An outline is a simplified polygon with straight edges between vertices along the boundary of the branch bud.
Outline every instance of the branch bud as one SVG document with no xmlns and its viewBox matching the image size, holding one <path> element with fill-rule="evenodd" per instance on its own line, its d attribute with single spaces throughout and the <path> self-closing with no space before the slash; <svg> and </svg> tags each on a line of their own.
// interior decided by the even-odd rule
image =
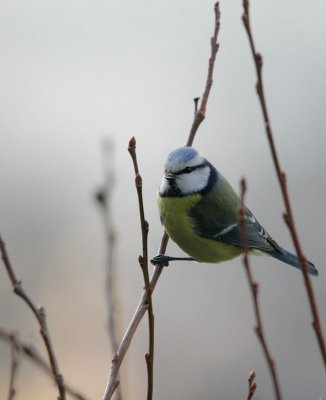
<svg viewBox="0 0 326 400">
<path fill-rule="evenodd" d="M 281 179 L 283 184 L 286 184 L 286 175 L 284 171 L 281 171 Z"/>
<path fill-rule="evenodd" d="M 140 256 L 139 254 L 138 261 L 141 267 L 143 266 L 144 262 L 144 258 L 141 254 Z"/>
<path fill-rule="evenodd" d="M 246 181 L 244 177 L 242 177 L 240 182 L 241 186 L 241 189 L 243 193 L 244 194 L 247 188 Z"/>
<path fill-rule="evenodd" d="M 249 374 L 249 379 L 248 377 L 249 382 L 253 382 L 256 377 L 256 375 L 255 371 L 251 371 Z"/>
<path fill-rule="evenodd" d="M 138 173 L 135 178 L 135 181 L 136 187 L 141 187 L 142 185 L 142 178 L 140 174 Z"/>
<path fill-rule="evenodd" d="M 261 67 L 263 64 L 263 58 L 261 54 L 260 53 L 256 53 L 255 56 L 256 61 L 259 67 Z"/>
<path fill-rule="evenodd" d="M 132 149 L 136 148 L 136 140 L 134 136 L 130 139 L 128 149 Z"/>
<path fill-rule="evenodd" d="M 251 386 L 250 384 L 250 388 L 249 388 L 251 393 L 254 394 L 257 388 L 257 385 L 255 381 Z"/>
<path fill-rule="evenodd" d="M 289 214 L 286 212 L 283 213 L 283 218 L 284 220 L 288 227 L 290 225 L 290 221 Z"/>
</svg>

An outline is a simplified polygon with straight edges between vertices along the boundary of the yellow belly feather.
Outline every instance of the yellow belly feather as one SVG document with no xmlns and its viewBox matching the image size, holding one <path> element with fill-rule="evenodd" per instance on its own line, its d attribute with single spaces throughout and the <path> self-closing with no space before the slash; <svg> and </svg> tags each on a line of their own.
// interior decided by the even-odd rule
<svg viewBox="0 0 326 400">
<path fill-rule="evenodd" d="M 202 198 L 200 194 L 189 195 L 189 196 L 173 198 L 165 197 L 158 197 L 158 204 L 163 224 L 167 232 L 173 241 L 177 243 L 180 248 L 196 260 L 200 262 L 216 263 L 234 258 L 241 253 L 241 248 L 236 246 L 225 244 L 221 242 L 204 238 L 196 234 L 193 230 L 194 222 L 189 215 L 190 209 L 195 206 L 197 202 Z"/>
</svg>

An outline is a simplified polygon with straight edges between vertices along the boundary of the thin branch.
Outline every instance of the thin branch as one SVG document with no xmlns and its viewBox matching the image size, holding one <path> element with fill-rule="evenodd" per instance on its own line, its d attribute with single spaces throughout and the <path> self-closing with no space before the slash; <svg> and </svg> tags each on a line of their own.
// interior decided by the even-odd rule
<svg viewBox="0 0 326 400">
<path fill-rule="evenodd" d="M 36 306 L 31 299 L 27 294 L 23 288 L 22 282 L 18 280 L 16 276 L 10 261 L 8 254 L 6 250 L 5 243 L 0 236 L 0 250 L 2 259 L 12 284 L 14 293 L 25 301 L 35 316 L 39 323 L 40 328 L 40 332 L 47 350 L 53 375 L 55 379 L 58 388 L 59 394 L 59 400 L 65 400 L 65 389 L 63 377 L 60 373 L 49 332 L 47 324 L 45 309 L 41 306 Z"/>
<path fill-rule="evenodd" d="M 263 349 L 264 354 L 269 368 L 273 384 L 276 399 L 281 400 L 281 393 L 276 370 L 276 366 L 268 347 L 264 332 L 260 308 L 259 301 L 259 284 L 254 280 L 249 261 L 248 251 L 249 251 L 248 237 L 245 220 L 245 211 L 244 198 L 246 190 L 246 182 L 244 178 L 241 181 L 241 193 L 240 198 L 239 219 L 241 230 L 243 253 L 243 262 L 250 287 L 253 301 L 256 324 L 255 331 Z"/>
<path fill-rule="evenodd" d="M 103 400 L 109 400 L 112 396 L 118 384 L 117 378 L 119 369 L 126 353 L 127 352 L 133 338 L 134 333 L 135 333 L 140 322 L 148 308 L 147 301 L 147 292 L 148 291 L 144 290 L 142 296 L 134 314 L 118 348 L 117 352 L 113 357 L 108 380 L 104 395 L 103 396 Z M 154 290 L 164 267 L 156 266 L 151 277 L 150 282 L 150 291 L 152 294 Z M 162 236 L 160 248 L 160 254 L 164 254 L 167 245 L 168 237 L 165 231 Z"/>
<path fill-rule="evenodd" d="M 108 312 L 108 333 L 111 344 L 112 354 L 115 354 L 118 348 L 118 343 L 119 329 L 118 331 L 119 321 L 118 316 L 119 304 L 115 289 L 117 285 L 116 278 L 116 267 L 114 253 L 115 251 L 116 235 L 113 222 L 113 216 L 111 208 L 113 188 L 115 180 L 113 166 L 113 143 L 106 141 L 103 144 L 104 183 L 103 186 L 94 194 L 101 213 L 104 227 L 106 243 L 106 256 L 107 260 L 106 267 L 106 288 Z M 117 388 L 116 397 L 117 400 L 122 400 L 123 398 L 120 384 Z"/>
<path fill-rule="evenodd" d="M 0 328 L 0 339 L 10 345 L 14 347 L 16 352 L 26 357 L 35 365 L 41 370 L 46 373 L 49 377 L 55 381 L 53 373 L 51 368 L 48 364 L 37 352 L 31 345 L 24 343 L 20 340 L 19 340 L 17 336 Z M 64 383 L 67 394 L 68 394 L 77 400 L 86 400 L 88 399 L 71 388 L 68 384 Z"/>
<path fill-rule="evenodd" d="M 148 307 L 148 291 L 144 289 L 141 299 L 122 340 L 120 344 L 117 352 L 113 358 L 105 391 L 103 396 L 103 400 L 107 400 L 111 398 L 117 385 L 117 377 L 120 366 L 132 340 L 134 334 L 137 329 L 138 325 L 145 313 Z M 214 33 L 211 42 L 211 56 L 209 60 L 209 65 L 204 93 L 199 110 L 195 115 L 191 128 L 187 142 L 187 146 L 191 146 L 192 144 L 199 126 L 205 117 L 207 103 L 212 83 L 212 79 L 216 56 L 218 48 L 217 39 L 220 23 L 220 16 L 219 3 L 217 2 L 214 7 L 215 15 Z M 149 285 L 151 294 L 152 294 L 163 270 L 164 266 L 162 265 L 156 265 L 152 274 Z M 166 232 L 163 231 L 159 250 L 159 254 L 165 254 L 169 238 Z"/>
<path fill-rule="evenodd" d="M 119 384 L 117 378 L 120 366 L 129 347 L 131 343 L 133 337 L 135 333 L 140 322 L 148 308 L 147 301 L 147 296 L 148 294 L 146 290 L 144 290 L 142 296 L 134 314 L 126 331 L 121 341 L 116 354 L 113 357 L 107 384 L 104 395 L 103 396 L 103 400 L 109 400 L 112 396 L 116 388 Z M 160 266 L 156 266 L 151 277 L 150 282 L 150 292 L 153 293 L 164 267 Z M 168 241 L 168 235 L 163 231 L 159 253 L 164 254 L 165 253 Z"/>
<path fill-rule="evenodd" d="M 12 333 L 9 338 L 10 339 L 11 359 L 10 377 L 9 384 L 8 396 L 8 400 L 13 400 L 16 394 L 15 383 L 16 378 L 18 369 L 18 353 L 15 344 L 15 335 L 16 334 Z"/>
<path fill-rule="evenodd" d="M 285 212 L 283 217 L 289 229 L 298 258 L 302 267 L 302 272 L 312 315 L 312 323 L 317 339 L 325 367 L 326 369 L 326 346 L 321 324 L 316 300 L 308 271 L 307 261 L 304 255 L 295 224 L 290 199 L 288 192 L 285 172 L 281 168 L 274 140 L 265 97 L 262 75 L 263 57 L 256 50 L 250 24 L 249 5 L 249 0 L 243 0 L 243 6 L 244 12 L 242 18 L 247 34 L 256 70 L 257 79 L 256 88 L 262 111 L 267 137 L 271 152 L 277 176 L 281 190 L 285 208 Z"/>
<path fill-rule="evenodd" d="M 200 125 L 205 118 L 206 114 L 206 109 L 209 96 L 213 81 L 214 65 L 215 67 L 216 56 L 219 48 L 218 37 L 220 26 L 220 13 L 219 2 L 217 1 L 214 6 L 214 31 L 210 41 L 211 45 L 211 52 L 210 57 L 208 63 L 208 68 L 206 82 L 203 95 L 201 100 L 199 110 L 198 107 L 198 103 L 200 99 L 198 97 L 194 98 L 195 112 L 193 121 L 187 141 L 185 146 L 192 146 L 196 134 Z M 169 238 L 166 232 L 164 231 L 161 241 L 161 248 L 163 245 L 164 252 L 159 251 L 159 254 L 164 254 Z"/>
<path fill-rule="evenodd" d="M 254 395 L 257 388 L 257 385 L 255 381 L 256 375 L 254 371 L 251 371 L 248 378 L 248 393 L 247 400 L 252 400 Z"/>
<path fill-rule="evenodd" d="M 148 267 L 148 234 L 149 228 L 148 223 L 145 218 L 142 190 L 142 178 L 139 171 L 136 152 L 136 141 L 134 137 L 130 140 L 128 150 L 133 162 L 135 173 L 135 182 L 138 198 L 140 219 L 142 236 L 142 254 L 139 258 L 139 263 L 142 269 L 145 288 L 147 295 L 148 315 L 149 337 L 149 347 L 148 352 L 145 356 L 147 368 L 148 383 L 147 400 L 151 400 L 153 395 L 153 373 L 154 351 L 154 318 L 149 276 Z"/>
<path fill-rule="evenodd" d="M 192 146 L 196 133 L 201 123 L 204 119 L 206 115 L 206 109 L 209 96 L 210 92 L 213 82 L 213 76 L 216 57 L 219 48 L 218 39 L 218 35 L 220 27 L 220 15 L 219 2 L 216 2 L 214 7 L 215 19 L 214 32 L 211 38 L 211 52 L 209 60 L 207 78 L 205 87 L 200 106 L 197 112 L 197 106 L 198 98 L 194 98 L 195 104 L 195 110 L 196 110 L 194 118 L 190 132 L 187 142 L 186 146 Z"/>
<path fill-rule="evenodd" d="M 113 356 L 110 371 L 106 388 L 103 396 L 103 400 L 111 399 L 112 396 L 119 383 L 117 379 L 119 369 L 132 340 L 133 336 L 136 331 L 139 324 L 144 315 L 147 310 L 148 306 L 145 304 L 147 300 L 147 294 L 148 293 L 144 292 L 143 296 L 134 314 L 122 340 L 115 355 Z"/>
</svg>

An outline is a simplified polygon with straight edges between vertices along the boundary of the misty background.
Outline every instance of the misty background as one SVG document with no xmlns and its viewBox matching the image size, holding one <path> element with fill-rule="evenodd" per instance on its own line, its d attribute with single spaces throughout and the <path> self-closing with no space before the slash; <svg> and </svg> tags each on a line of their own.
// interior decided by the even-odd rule
<svg viewBox="0 0 326 400">
<path fill-rule="evenodd" d="M 113 142 L 115 181 L 112 205 L 117 236 L 116 261 L 118 272 L 116 286 L 121 308 L 121 334 L 125 331 L 141 295 L 143 280 L 137 259 L 142 249 L 133 169 L 127 147 L 131 136 L 136 136 L 139 165 L 142 174 L 146 217 L 150 225 L 149 250 L 151 257 L 157 253 L 162 231 L 156 206 L 156 192 L 161 179 L 165 159 L 170 150 L 185 144 L 193 118 L 193 98 L 203 94 L 214 21 L 213 1 L 103 0 L 1 0 L 0 5 L 0 230 L 18 277 L 35 302 L 45 307 L 59 365 L 66 381 L 91 399 L 102 398 L 112 357 L 107 330 L 107 310 L 105 288 L 105 242 L 102 222 L 93 197 L 103 179 L 102 142 L 107 137 Z M 258 341 L 253 331 L 254 321 L 251 298 L 241 259 L 217 265 L 176 262 L 163 272 L 153 296 L 156 329 L 154 399 L 244 399 L 247 392 L 247 377 L 251 370 L 256 370 L 258 387 L 255 400 L 268 400 L 274 397 L 268 370 Z M 326 332 L 325 206 L 326 92 L 326 2 L 251 0 L 252 25 L 258 51 L 263 53 L 265 87 L 275 139 L 282 166 L 286 173 L 296 221 L 305 254 L 319 269 L 319 277 L 312 279 L 323 325 Z M 194 146 L 212 162 L 238 191 L 240 178 L 245 175 L 248 183 L 247 204 L 270 234 L 285 248 L 294 249 L 282 216 L 283 206 L 265 135 L 260 108 L 255 91 L 255 71 L 241 17 L 242 0 L 221 0 L 221 25 L 214 80 L 205 120 L 198 131 Z M 325 371 L 311 324 L 311 317 L 301 272 L 267 257 L 251 259 L 254 275 L 260 286 L 260 299 L 267 340 L 276 363 L 284 399 L 315 400 L 326 398 Z M 0 327 L 19 332 L 21 340 L 33 343 L 45 355 L 35 318 L 20 299 L 14 295 L 8 278 L 1 263 L 0 274 Z M 147 319 L 143 320 L 123 364 L 121 383 L 125 399 L 143 399 L 146 392 Z M 17 400 L 55 399 L 58 391 L 51 381 L 27 361 L 23 360 L 17 384 Z M 0 399 L 7 395 L 10 364 L 10 349 L 0 342 Z M 167 254 L 182 255 L 181 251 L 170 241 Z"/>
</svg>

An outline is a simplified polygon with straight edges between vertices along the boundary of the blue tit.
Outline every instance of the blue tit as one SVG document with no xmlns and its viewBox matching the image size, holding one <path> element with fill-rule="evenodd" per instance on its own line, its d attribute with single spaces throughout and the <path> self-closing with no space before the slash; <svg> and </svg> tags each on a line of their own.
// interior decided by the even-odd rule
<svg viewBox="0 0 326 400">
<path fill-rule="evenodd" d="M 240 203 L 239 197 L 226 180 L 208 160 L 192 147 L 181 147 L 170 153 L 165 164 L 165 172 L 158 193 L 158 205 L 162 223 L 171 239 L 192 258 L 182 258 L 200 262 L 217 263 L 235 258 L 242 253 L 241 238 L 241 230 L 238 219 L 238 211 Z M 298 258 L 293 254 L 282 248 L 267 232 L 260 224 L 252 213 L 246 207 L 245 220 L 248 238 L 249 251 L 253 254 L 266 254 L 297 268 L 301 268 Z M 167 265 L 170 260 L 180 259 L 163 255 L 158 255 L 152 259 L 153 264 L 159 263 Z M 311 262 L 308 262 L 308 271 L 313 275 L 317 275 L 318 271 Z"/>
</svg>

